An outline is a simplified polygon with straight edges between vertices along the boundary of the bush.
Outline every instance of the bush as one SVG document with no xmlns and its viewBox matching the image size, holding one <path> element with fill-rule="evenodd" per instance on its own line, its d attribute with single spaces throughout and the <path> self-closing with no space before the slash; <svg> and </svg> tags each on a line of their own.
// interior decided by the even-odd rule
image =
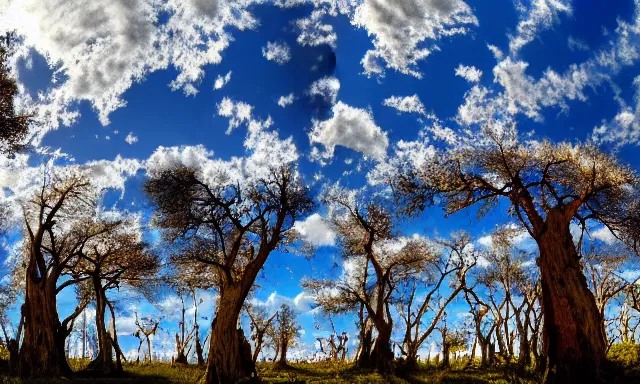
<svg viewBox="0 0 640 384">
<path fill-rule="evenodd" d="M 621 367 L 625 368 L 629 368 L 640 364 L 640 344 L 625 343 L 621 343 L 612 345 L 607 355 L 608 360 Z"/>
<path fill-rule="evenodd" d="M 5 346 L 1 345 L 0 346 L 0 360 L 3 360 L 8 361 L 10 357 L 9 351 L 7 350 Z"/>
</svg>

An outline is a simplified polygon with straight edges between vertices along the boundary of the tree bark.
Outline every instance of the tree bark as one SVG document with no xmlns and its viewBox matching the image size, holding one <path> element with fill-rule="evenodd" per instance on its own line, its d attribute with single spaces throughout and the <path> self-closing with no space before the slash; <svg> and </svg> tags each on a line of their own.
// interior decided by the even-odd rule
<svg viewBox="0 0 640 384">
<path fill-rule="evenodd" d="M 563 213 L 551 210 L 547 215 L 545 231 L 536 239 L 540 250 L 538 264 L 541 272 L 542 302 L 544 319 L 543 330 L 544 348 L 549 360 L 550 370 L 547 382 L 573 382 L 588 383 L 595 382 L 599 374 L 601 363 L 605 356 L 605 346 L 600 317 L 594 297 L 588 288 L 570 231 L 569 222 Z"/>
<path fill-rule="evenodd" d="M 360 337 L 361 341 L 359 348 L 359 352 L 357 362 L 357 366 L 360 368 L 372 368 L 371 353 L 373 342 L 373 329 L 371 320 L 367 318 L 364 322 Z"/>
<path fill-rule="evenodd" d="M 58 377 L 72 374 L 64 354 L 64 340 L 62 340 L 62 348 L 58 347 L 59 338 L 57 334 L 60 326 L 56 305 L 56 285 L 54 280 L 43 277 L 37 276 L 35 260 L 31 260 L 28 267 L 25 294 L 25 302 L 22 308 L 24 321 L 24 336 L 19 354 L 18 371 L 22 377 Z"/>
<path fill-rule="evenodd" d="M 379 323 L 376 327 L 378 334 L 376 339 L 374 348 L 371 354 L 373 362 L 377 371 L 383 374 L 393 372 L 393 353 L 391 349 L 391 337 L 392 329 L 391 324 L 383 323 Z"/>
<path fill-rule="evenodd" d="M 90 365 L 91 369 L 102 371 L 103 374 L 108 375 L 113 371 L 115 367 L 113 359 L 113 353 L 111 340 L 107 332 L 105 321 L 106 308 L 107 304 L 106 294 L 102 288 L 102 282 L 99 274 L 93 278 L 94 291 L 96 295 L 95 299 L 96 311 L 96 330 L 99 350 L 97 356 Z"/>
<path fill-rule="evenodd" d="M 205 361 L 203 355 L 203 350 L 199 335 L 199 327 L 196 322 L 195 339 L 195 347 L 197 359 L 197 365 L 201 367 L 205 365 Z"/>
<path fill-rule="evenodd" d="M 209 353 L 206 380 L 206 384 L 234 384 L 242 378 L 250 377 L 256 371 L 250 356 L 248 363 L 243 357 L 243 350 L 246 340 L 237 327 L 238 320 L 246 294 L 241 291 L 240 287 L 234 286 L 227 286 L 221 293 L 216 316 L 212 322 L 209 346 Z"/>
</svg>

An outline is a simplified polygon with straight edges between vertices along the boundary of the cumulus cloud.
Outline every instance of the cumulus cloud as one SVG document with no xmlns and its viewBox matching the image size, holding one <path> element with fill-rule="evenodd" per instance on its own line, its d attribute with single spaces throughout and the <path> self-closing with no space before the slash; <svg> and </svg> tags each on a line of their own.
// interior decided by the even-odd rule
<svg viewBox="0 0 640 384">
<path fill-rule="evenodd" d="M 304 220 L 295 222 L 294 229 L 301 234 L 304 239 L 315 246 L 331 246 L 335 245 L 336 238 L 336 234 L 321 215 L 315 212 Z"/>
<path fill-rule="evenodd" d="M 337 36 L 331 24 L 326 24 L 321 21 L 323 16 L 327 13 L 320 11 L 314 11 L 310 17 L 303 18 L 296 20 L 295 24 L 300 32 L 297 38 L 298 45 L 307 46 L 317 46 L 326 44 L 336 49 L 337 44 Z"/>
<path fill-rule="evenodd" d="M 232 1 L 211 1 L 195 0 L 160 2 L 141 0 L 101 2 L 81 0 L 26 0 L 6 2 L 0 7 L 0 24 L 2 30 L 15 30 L 22 39 L 18 50 L 24 58 L 32 50 L 43 56 L 54 71 L 53 85 L 35 100 L 26 97 L 45 131 L 57 128 L 60 123 L 67 125 L 73 123 L 79 115 L 70 108 L 83 99 L 90 102 L 96 111 L 102 124 L 109 125 L 109 114 L 127 103 L 121 97 L 133 83 L 141 81 L 150 73 L 172 66 L 178 70 L 178 77 L 169 84 L 174 89 L 183 89 L 188 95 L 197 92 L 197 86 L 204 75 L 204 66 L 221 62 L 221 53 L 231 43 L 230 26 L 241 30 L 256 27 L 257 21 L 246 8 L 262 0 Z M 167 19 L 159 23 L 159 14 L 170 15 Z"/>
<path fill-rule="evenodd" d="M 401 96 L 392 96 L 388 98 L 383 101 L 383 105 L 397 109 L 399 112 L 414 113 L 418 113 L 426 116 L 427 114 L 424 105 L 419 98 L 417 94 L 412 95 L 414 96 L 399 97 Z"/>
<path fill-rule="evenodd" d="M 218 115 L 229 118 L 229 126 L 226 133 L 229 134 L 243 123 L 247 123 L 251 122 L 253 106 L 250 105 L 241 101 L 235 102 L 226 96 L 217 106 Z"/>
<path fill-rule="evenodd" d="M 509 47 L 511 54 L 517 54 L 521 48 L 535 39 L 541 31 L 549 28 L 558 21 L 561 14 L 571 15 L 572 11 L 570 0 L 535 0 L 530 2 L 518 1 L 516 8 L 520 15 L 520 19 L 516 29 L 516 34 L 510 37 Z"/>
<path fill-rule="evenodd" d="M 550 68 L 546 70 L 541 78 L 537 80 L 525 73 L 529 63 L 522 61 L 514 61 L 510 58 L 507 58 L 494 67 L 493 72 L 496 81 L 504 87 L 507 106 L 507 111 L 511 114 L 523 113 L 530 118 L 537 120 L 543 119 L 540 112 L 543 107 L 559 106 L 563 109 L 568 109 L 567 100 L 574 100 L 586 101 L 587 97 L 584 90 L 594 82 L 593 74 L 588 64 L 579 65 L 573 64 L 561 75 Z"/>
<path fill-rule="evenodd" d="M 359 152 L 378 161 L 384 160 L 389 142 L 386 133 L 380 127 L 375 124 L 371 111 L 352 107 L 338 101 L 332 108 L 333 117 L 325 121 L 313 120 L 313 126 L 309 135 L 311 143 L 320 143 L 326 148 L 323 154 L 316 152 L 311 154 L 318 160 L 332 158 L 336 146 L 343 146 Z"/>
<path fill-rule="evenodd" d="M 351 21 L 355 26 L 366 29 L 368 34 L 372 37 L 374 49 L 368 51 L 362 61 L 364 72 L 367 76 L 384 76 L 385 71 L 384 66 L 399 72 L 420 78 L 422 76 L 417 67 L 418 62 L 424 59 L 437 49 L 436 44 L 440 39 L 458 34 L 467 34 L 469 26 L 477 25 L 478 22 L 471 9 L 466 3 L 460 0 L 443 1 L 437 0 L 364 0 L 354 11 Z M 431 43 L 431 47 L 425 47 L 425 42 Z"/>
<path fill-rule="evenodd" d="M 126 142 L 130 145 L 134 144 L 134 143 L 138 142 L 138 138 L 133 132 L 129 132 L 127 136 L 125 138 L 125 142 Z"/>
<path fill-rule="evenodd" d="M 465 66 L 461 64 L 455 70 L 455 75 L 461 77 L 469 82 L 474 83 L 479 82 L 482 76 L 482 71 L 473 66 Z"/>
<path fill-rule="evenodd" d="M 294 94 L 293 92 L 288 95 L 284 96 L 281 96 L 278 100 L 277 104 L 281 107 L 284 108 L 294 103 L 295 99 L 296 99 Z"/>
<path fill-rule="evenodd" d="M 326 76 L 314 82 L 313 82 L 307 91 L 307 93 L 313 100 L 317 97 L 322 98 L 326 102 L 331 104 L 335 104 L 337 99 L 340 88 L 340 81 L 336 77 L 330 76 Z"/>
<path fill-rule="evenodd" d="M 267 42 L 267 46 L 262 48 L 263 55 L 267 60 L 272 61 L 280 65 L 285 64 L 291 60 L 291 51 L 289 46 L 285 43 L 271 42 Z"/>
<path fill-rule="evenodd" d="M 224 77 L 220 75 L 219 74 L 214 83 L 214 90 L 218 90 L 222 88 L 230 81 L 232 73 L 232 71 L 229 71 Z"/>
</svg>

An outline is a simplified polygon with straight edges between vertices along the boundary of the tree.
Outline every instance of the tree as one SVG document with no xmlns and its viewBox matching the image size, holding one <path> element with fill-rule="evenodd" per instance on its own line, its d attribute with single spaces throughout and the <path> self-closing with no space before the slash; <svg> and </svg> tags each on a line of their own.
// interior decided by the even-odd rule
<svg viewBox="0 0 640 384">
<path fill-rule="evenodd" d="M 18 91 L 16 82 L 13 78 L 8 65 L 8 61 L 12 44 L 13 35 L 8 34 L 4 37 L 0 38 L 0 152 L 11 155 L 25 147 L 24 141 L 28 134 L 31 117 L 27 115 L 21 115 L 16 113 L 14 103 L 14 99 Z"/>
<path fill-rule="evenodd" d="M 244 180 L 234 180 L 229 172 L 222 170 L 212 177 L 199 174 L 196 170 L 180 166 L 153 174 L 145 187 L 146 191 L 156 208 L 155 223 L 164 230 L 164 235 L 172 244 L 184 246 L 176 258 L 186 260 L 195 260 L 215 268 L 215 282 L 219 295 L 215 318 L 212 323 L 206 383 L 234 383 L 242 377 L 249 377 L 255 370 L 250 359 L 244 362 L 242 350 L 248 343 L 241 332 L 231 332 L 237 329 L 238 319 L 245 300 L 252 288 L 255 280 L 272 251 L 295 240 L 293 226 L 297 217 L 308 212 L 314 206 L 297 170 L 285 165 L 280 168 L 271 170 L 268 175 Z"/>
<path fill-rule="evenodd" d="M 251 338 L 254 343 L 254 351 L 252 357 L 253 362 L 256 363 L 260 352 L 261 352 L 264 341 L 264 336 L 272 332 L 273 324 L 272 324 L 278 313 L 277 312 L 270 316 L 267 315 L 266 309 L 260 306 L 255 307 L 246 304 L 245 309 L 250 319 Z"/>
<path fill-rule="evenodd" d="M 107 292 L 124 284 L 135 288 L 149 290 L 152 285 L 151 278 L 158 272 L 160 265 L 158 257 L 147 249 L 147 245 L 141 239 L 142 233 L 136 217 L 126 217 L 113 220 L 107 217 L 92 216 L 85 219 L 80 225 L 88 232 L 99 234 L 88 239 L 78 253 L 80 259 L 75 271 L 79 278 L 90 280 L 93 290 L 96 309 L 96 328 L 99 351 L 95 360 L 90 364 L 90 368 L 102 370 L 106 374 L 112 373 L 114 367 L 112 348 L 119 348 L 114 342 L 107 331 L 105 321 L 106 311 L 108 303 Z M 108 216 L 115 212 L 108 212 L 103 215 Z"/>
<path fill-rule="evenodd" d="M 280 357 L 276 356 L 277 364 L 282 367 L 287 367 L 287 353 L 289 348 L 295 345 L 300 336 L 301 326 L 297 323 L 296 318 L 297 316 L 292 308 L 286 304 L 282 304 L 277 313 L 277 314 L 274 326 L 274 332 L 279 347 Z"/>
<path fill-rule="evenodd" d="M 382 203 L 374 203 L 358 193 L 336 186 L 325 190 L 322 200 L 330 207 L 332 223 L 338 233 L 343 257 L 347 266 L 345 272 L 338 280 L 328 279 L 311 279 L 303 282 L 303 286 L 314 294 L 319 305 L 328 313 L 354 312 L 361 304 L 377 330 L 375 345 L 371 351 L 369 358 L 365 360 L 382 373 L 390 373 L 393 369 L 393 353 L 391 349 L 391 339 L 393 328 L 393 320 L 390 309 L 391 300 L 398 284 L 410 276 L 421 272 L 427 266 L 427 261 L 433 258 L 432 248 L 429 242 L 420 237 L 410 238 L 394 236 L 395 224 L 392 216 Z"/>
<path fill-rule="evenodd" d="M 525 266 L 531 256 L 527 253 L 514 247 L 514 238 L 523 235 L 522 229 L 510 226 L 505 226 L 497 229 L 491 235 L 491 247 L 483 254 L 489 264 L 479 276 L 480 282 L 488 288 L 490 302 L 497 320 L 496 335 L 501 353 L 509 360 L 514 356 L 514 344 L 508 327 L 509 321 L 513 316 L 519 340 L 519 349 L 518 362 L 521 367 L 531 366 L 531 341 L 528 336 L 539 295 L 538 282 L 535 273 Z M 498 305 L 495 298 L 502 293 L 502 302 Z M 520 296 L 522 300 L 518 305 L 514 299 L 515 296 Z M 511 309 L 514 315 L 509 314 Z"/>
<path fill-rule="evenodd" d="M 137 362 L 139 363 L 140 357 L 140 350 L 142 345 L 144 341 L 146 341 L 147 347 L 147 355 L 150 364 L 152 361 L 152 353 L 151 336 L 156 334 L 159 324 L 160 320 L 147 316 L 139 318 L 137 312 L 135 312 L 135 324 L 138 329 L 133 336 L 139 339 L 138 356 Z M 143 356 L 143 363 L 147 358 Z"/>
<path fill-rule="evenodd" d="M 24 254 L 25 301 L 22 307 L 22 314 L 24 321 L 24 335 L 19 354 L 19 371 L 22 376 L 53 377 L 72 374 L 66 359 L 64 350 L 65 338 L 70 334 L 72 321 L 82 312 L 89 302 L 87 294 L 68 318 L 60 322 L 56 306 L 56 296 L 62 290 L 84 280 L 76 271 L 80 258 L 80 252 L 89 240 L 104 233 L 102 228 L 86 228 L 78 224 L 87 214 L 94 212 L 98 194 L 80 171 L 71 169 L 45 175 L 42 186 L 32 200 L 26 202 L 24 206 L 25 228 L 26 235 Z M 60 285 L 56 284 L 64 276 L 64 280 Z"/>
<path fill-rule="evenodd" d="M 601 324 L 608 350 L 614 340 L 607 337 L 607 324 L 606 311 L 611 300 L 622 294 L 640 281 L 640 276 L 631 281 L 622 277 L 623 269 L 627 264 L 631 256 L 628 250 L 619 244 L 606 246 L 592 243 L 590 249 L 583 258 L 583 264 L 588 284 L 595 297 L 597 307 L 602 320 Z"/>
<path fill-rule="evenodd" d="M 574 222 L 586 227 L 587 222 L 600 222 L 609 228 L 619 238 L 637 249 L 640 241 L 640 215 L 639 180 L 635 172 L 612 157 L 589 145 L 525 141 L 519 139 L 513 121 L 493 121 L 484 124 L 480 131 L 467 130 L 448 141 L 455 144 L 443 149 L 434 148 L 424 160 L 405 167 L 397 178 L 392 178 L 406 212 L 414 213 L 441 201 L 448 215 L 479 204 L 479 215 L 485 214 L 495 207 L 502 198 L 510 203 L 509 213 L 518 218 L 538 245 L 540 253 L 538 260 L 541 276 L 541 287 L 544 318 L 544 344 L 552 373 L 547 380 L 561 382 L 593 382 L 599 375 L 601 364 L 606 355 L 600 315 L 581 269 L 579 256 L 570 231 L 570 224 Z"/>
<path fill-rule="evenodd" d="M 427 265 L 422 276 L 413 276 L 409 278 L 402 284 L 402 293 L 397 300 L 396 308 L 404 324 L 405 333 L 402 344 L 400 346 L 401 352 L 406 358 L 406 369 L 412 370 L 417 368 L 418 351 L 436 328 L 447 307 L 463 290 L 466 284 L 466 273 L 476 265 L 477 257 L 471 243 L 471 238 L 469 234 L 464 232 L 453 233 L 451 240 L 439 240 L 440 249 L 432 251 L 433 257 L 424 261 Z M 445 298 L 439 296 L 441 286 L 449 278 L 451 292 Z M 433 315 L 429 322 L 425 324 L 425 316 L 430 311 Z M 424 298 L 420 301 L 417 296 L 424 293 Z M 424 324 L 425 330 L 420 329 Z"/>
<path fill-rule="evenodd" d="M 344 361 L 346 357 L 347 349 L 348 334 L 345 332 L 338 334 L 331 316 L 328 316 L 328 320 L 331 326 L 331 332 L 329 336 L 325 338 L 319 337 L 315 339 L 319 342 L 321 352 L 325 353 L 325 342 L 330 348 L 330 357 L 332 361 L 338 360 L 339 356 L 342 361 Z"/>
</svg>

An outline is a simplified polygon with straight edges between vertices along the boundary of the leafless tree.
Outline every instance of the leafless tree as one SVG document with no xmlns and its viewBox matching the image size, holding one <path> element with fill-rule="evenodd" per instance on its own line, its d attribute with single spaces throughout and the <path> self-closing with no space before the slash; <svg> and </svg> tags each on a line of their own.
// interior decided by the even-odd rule
<svg viewBox="0 0 640 384">
<path fill-rule="evenodd" d="M 392 181 L 406 212 L 414 213 L 440 201 L 449 214 L 478 205 L 480 216 L 495 208 L 501 199 L 510 202 L 509 213 L 518 219 L 538 245 L 540 252 L 538 260 L 541 276 L 545 349 L 551 368 L 548 380 L 593 382 L 599 375 L 601 363 L 605 357 L 605 344 L 600 315 L 581 268 L 579 256 L 570 231 L 572 221 L 584 227 L 589 222 L 601 222 L 620 238 L 636 250 L 640 242 L 640 217 L 639 178 L 631 168 L 620 163 L 616 158 L 588 145 L 557 144 L 520 140 L 515 129 L 515 123 L 508 121 L 490 121 L 478 131 L 468 130 L 456 136 L 455 144 L 441 150 L 435 150 L 417 166 L 406 166 Z"/>
<path fill-rule="evenodd" d="M 184 245 L 175 260 L 195 260 L 208 265 L 215 270 L 215 284 L 219 293 L 216 315 L 212 323 L 206 383 L 234 383 L 242 377 L 250 377 L 255 370 L 252 361 L 243 359 L 243 350 L 248 343 L 241 332 L 229 331 L 236 329 L 241 310 L 258 274 L 272 251 L 294 240 L 292 227 L 299 215 L 306 213 L 314 206 L 297 171 L 288 166 L 272 170 L 268 177 L 244 180 L 242 184 L 234 182 L 228 174 L 222 172 L 207 182 L 193 169 L 180 166 L 153 174 L 144 188 L 156 208 L 155 223 L 164 230 L 164 237 L 175 245 Z"/>
</svg>

